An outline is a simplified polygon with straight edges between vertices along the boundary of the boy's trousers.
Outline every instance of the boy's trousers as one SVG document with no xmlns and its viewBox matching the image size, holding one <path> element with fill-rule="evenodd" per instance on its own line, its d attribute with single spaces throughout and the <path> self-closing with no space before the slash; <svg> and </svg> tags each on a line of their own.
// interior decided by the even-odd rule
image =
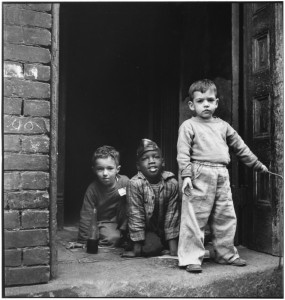
<svg viewBox="0 0 285 300">
<path fill-rule="evenodd" d="M 193 162 L 192 167 L 193 173 L 191 177 L 193 189 L 187 191 L 188 196 L 184 194 L 182 200 L 182 208 L 180 230 L 178 250 L 179 266 L 185 266 L 191 264 L 202 264 L 205 251 L 204 246 L 204 231 L 208 221 L 211 231 L 213 244 L 215 252 L 215 261 L 221 263 L 231 263 L 239 256 L 234 245 L 234 237 L 236 229 L 236 217 L 233 204 L 228 171 L 225 165 L 204 162 Z"/>
</svg>

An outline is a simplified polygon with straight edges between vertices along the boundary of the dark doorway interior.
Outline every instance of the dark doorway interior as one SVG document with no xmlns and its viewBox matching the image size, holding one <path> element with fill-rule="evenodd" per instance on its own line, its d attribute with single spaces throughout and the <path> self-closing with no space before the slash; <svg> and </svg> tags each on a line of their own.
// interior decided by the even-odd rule
<svg viewBox="0 0 285 300">
<path fill-rule="evenodd" d="M 205 77 L 212 79 L 219 78 L 225 92 L 225 100 L 221 115 L 230 121 L 231 111 L 231 104 L 229 100 L 231 80 L 231 3 L 226 3 L 132 2 L 112 3 L 102 2 L 78 3 L 61 3 L 60 18 L 60 115 L 59 125 L 60 135 L 59 141 L 58 222 L 60 226 L 78 221 L 85 190 L 93 179 L 91 168 L 91 156 L 95 149 L 102 145 L 112 145 L 120 151 L 122 164 L 121 173 L 131 177 L 136 173 L 135 158 L 136 149 L 140 139 L 146 137 L 153 139 L 161 146 L 166 162 L 166 168 L 177 175 L 176 150 L 177 132 L 179 124 L 184 115 L 182 103 L 187 95 L 189 84 L 195 80 Z"/>
<path fill-rule="evenodd" d="M 120 151 L 122 164 L 121 173 L 131 177 L 136 173 L 135 157 L 136 149 L 140 139 L 146 137 L 154 139 L 160 144 L 162 121 L 160 114 L 164 99 L 169 96 L 178 110 L 179 82 L 179 45 L 177 36 L 179 23 L 175 4 L 143 3 L 61 3 L 61 34 L 60 38 L 61 76 L 61 120 L 65 125 L 62 133 L 65 139 L 65 143 L 62 148 L 61 158 L 65 161 L 65 166 L 58 171 L 63 173 L 64 197 L 64 217 L 65 223 L 77 221 L 85 190 L 94 178 L 91 169 L 91 156 L 96 148 L 103 145 L 112 145 Z M 173 124 L 177 124 L 178 112 Z"/>
</svg>

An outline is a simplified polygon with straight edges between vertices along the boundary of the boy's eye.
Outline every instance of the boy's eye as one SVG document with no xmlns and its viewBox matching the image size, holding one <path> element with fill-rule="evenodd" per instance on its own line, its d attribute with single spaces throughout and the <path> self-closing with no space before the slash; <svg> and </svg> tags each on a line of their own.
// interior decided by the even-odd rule
<svg viewBox="0 0 285 300">
<path fill-rule="evenodd" d="M 107 170 L 113 170 L 115 168 L 111 167 L 108 167 Z"/>
</svg>

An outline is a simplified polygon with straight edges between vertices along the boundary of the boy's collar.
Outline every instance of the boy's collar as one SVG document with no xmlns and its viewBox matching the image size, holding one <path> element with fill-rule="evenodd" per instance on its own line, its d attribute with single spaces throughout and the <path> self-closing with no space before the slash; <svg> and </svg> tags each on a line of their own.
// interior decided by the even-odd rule
<svg viewBox="0 0 285 300">
<path fill-rule="evenodd" d="M 167 180 L 168 178 L 175 177 L 175 175 L 171 172 L 166 171 L 162 171 L 161 176 L 161 177 L 163 180 Z M 141 171 L 138 171 L 138 177 L 147 181 L 148 181 L 147 179 Z"/>
</svg>

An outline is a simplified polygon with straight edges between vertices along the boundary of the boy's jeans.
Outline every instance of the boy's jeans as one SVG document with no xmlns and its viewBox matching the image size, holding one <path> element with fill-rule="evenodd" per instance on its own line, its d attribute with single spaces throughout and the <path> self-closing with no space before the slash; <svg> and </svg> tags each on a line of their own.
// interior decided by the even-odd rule
<svg viewBox="0 0 285 300">
<path fill-rule="evenodd" d="M 178 250 L 179 266 L 185 266 L 191 264 L 202 264 L 203 258 L 205 252 L 204 245 L 204 231 L 207 224 L 208 220 L 212 235 L 212 240 L 216 256 L 215 261 L 221 263 L 231 263 L 239 256 L 234 245 L 234 237 L 236 229 L 236 217 L 233 204 L 228 171 L 224 165 L 200 162 L 193 162 L 192 169 L 193 170 L 192 179 L 193 189 L 188 191 L 190 195 L 183 195 L 182 202 L 182 210 L 180 230 Z"/>
</svg>

